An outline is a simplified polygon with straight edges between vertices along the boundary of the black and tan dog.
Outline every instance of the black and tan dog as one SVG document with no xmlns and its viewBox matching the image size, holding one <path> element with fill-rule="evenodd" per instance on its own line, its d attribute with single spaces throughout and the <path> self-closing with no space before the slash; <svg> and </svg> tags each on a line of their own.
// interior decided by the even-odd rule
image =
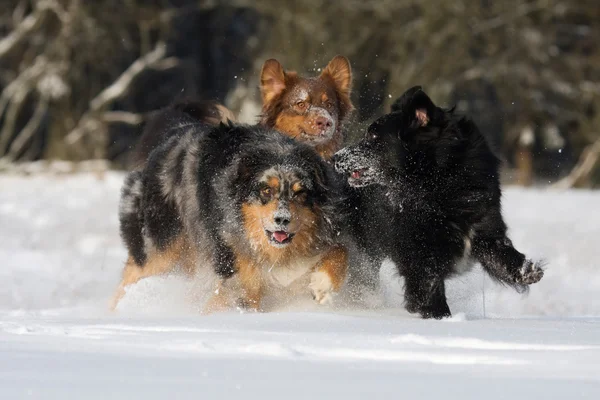
<svg viewBox="0 0 600 400">
<path fill-rule="evenodd" d="M 518 290 L 525 290 L 527 286 L 540 280 L 544 274 L 540 264 L 532 262 L 514 248 L 507 234 L 507 228 L 501 213 L 501 192 L 499 180 L 499 159 L 493 154 L 481 133 L 472 121 L 436 106 L 420 87 L 414 87 L 402 95 L 392 107 L 392 112 L 376 120 L 368 129 L 365 138 L 356 145 L 341 150 L 334 156 L 336 169 L 346 175 L 348 183 L 356 189 L 352 192 L 350 208 L 355 210 L 350 221 L 356 241 L 372 259 L 377 268 L 384 257 L 391 257 L 405 281 L 405 302 L 408 311 L 419 313 L 424 317 L 442 318 L 451 314 L 446 300 L 444 280 L 453 274 L 461 273 L 476 260 L 491 277 Z"/>
<path fill-rule="evenodd" d="M 318 76 L 310 77 L 302 76 L 293 71 L 285 71 L 277 60 L 272 59 L 265 62 L 261 71 L 261 90 L 263 106 L 259 127 L 276 129 L 280 133 L 313 148 L 322 158 L 327 159 L 340 148 L 343 139 L 342 125 L 353 108 L 350 99 L 352 76 L 350 65 L 345 57 L 337 56 L 332 59 Z M 135 152 L 135 165 L 142 169 L 154 157 L 149 154 L 169 141 L 178 141 L 191 129 L 199 131 L 210 131 L 220 121 L 234 120 L 232 113 L 220 104 L 209 101 L 186 100 L 177 102 L 155 113 L 146 125 Z M 141 203 L 142 177 L 146 172 L 133 172 L 128 179 L 123 190 L 121 221 L 122 235 L 130 251 L 129 265 L 144 265 L 144 269 L 126 268 L 123 282 L 114 303 L 122 296 L 124 286 L 146 276 L 165 272 L 174 267 L 168 265 L 172 256 L 162 251 L 157 264 L 151 263 L 149 267 L 145 264 L 146 260 L 135 256 L 147 253 L 147 249 L 135 242 L 142 243 L 138 220 L 128 209 L 144 207 Z M 226 280 L 235 281 L 240 279 L 229 280 L 239 270 L 229 264 L 234 263 L 230 248 L 217 240 L 215 253 L 218 258 L 214 264 L 218 274 Z M 336 290 L 340 288 L 346 270 L 333 264 L 346 264 L 347 254 L 345 247 L 337 245 L 332 248 L 328 263 L 336 272 L 332 278 Z M 289 270 L 291 264 L 300 265 L 305 262 L 299 254 L 287 251 L 284 264 L 289 265 L 279 270 Z M 162 215 L 160 223 L 170 231 L 169 225 L 181 225 L 169 218 L 181 218 L 175 213 Z M 199 255 L 191 254 L 186 262 L 179 261 L 182 267 L 190 273 L 196 270 L 194 263 Z M 219 155 L 227 152 L 228 141 L 221 141 L 222 145 L 210 148 Z M 312 245 L 317 246 L 320 239 L 308 238 Z M 178 238 L 179 246 L 190 247 L 183 242 L 185 238 Z M 263 130 L 257 127 L 241 128 L 258 132 Z M 276 139 L 273 144 L 275 150 L 280 140 Z M 316 298 L 322 302 L 321 295 L 315 294 Z M 224 286 L 232 286 L 230 281 Z M 213 133 L 222 132 L 221 128 Z M 143 226 L 145 233 L 149 229 Z M 212 212 L 206 215 L 211 218 Z"/>
<path fill-rule="evenodd" d="M 272 289 L 296 287 L 312 294 L 318 303 L 327 302 L 344 281 L 347 267 L 346 252 L 336 244 L 335 221 L 340 217 L 336 208 L 337 196 L 330 168 L 311 147 L 301 144 L 275 131 L 256 126 L 238 126 L 222 124 L 215 127 L 183 119 L 179 130 L 152 152 L 142 170 L 132 172 L 127 178 L 123 189 L 120 208 L 121 234 L 130 254 L 113 304 L 115 308 L 126 287 L 144 277 L 167 273 L 178 267 L 193 275 L 201 265 L 211 265 L 221 279 L 217 295 L 209 301 L 207 312 L 236 305 L 258 310 L 264 293 Z"/>
</svg>

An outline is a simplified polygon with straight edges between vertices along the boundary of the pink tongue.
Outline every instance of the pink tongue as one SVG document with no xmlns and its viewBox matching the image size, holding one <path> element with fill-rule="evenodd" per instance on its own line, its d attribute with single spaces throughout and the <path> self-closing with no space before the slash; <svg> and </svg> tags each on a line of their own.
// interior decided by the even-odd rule
<svg viewBox="0 0 600 400">
<path fill-rule="evenodd" d="M 356 170 L 352 172 L 351 177 L 355 179 L 359 179 L 361 174 L 360 175 L 360 171 Z"/>
<path fill-rule="evenodd" d="M 273 236 L 276 241 L 281 243 L 281 242 L 285 241 L 288 237 L 288 235 L 286 232 L 280 231 L 275 231 L 274 233 L 273 231 Z"/>
</svg>

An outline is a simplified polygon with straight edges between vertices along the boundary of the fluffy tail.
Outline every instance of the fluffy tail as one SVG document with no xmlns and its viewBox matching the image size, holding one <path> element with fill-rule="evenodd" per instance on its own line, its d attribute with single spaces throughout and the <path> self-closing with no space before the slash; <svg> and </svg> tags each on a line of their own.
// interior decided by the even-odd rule
<svg viewBox="0 0 600 400">
<path fill-rule="evenodd" d="M 133 160 L 134 166 L 139 167 L 143 166 L 152 151 L 173 136 L 185 132 L 185 128 L 195 124 L 217 125 L 221 122 L 233 121 L 234 117 L 232 112 L 224 106 L 213 101 L 191 100 L 183 100 L 174 103 L 167 107 L 153 113 L 145 125 L 133 155 Z"/>
<path fill-rule="evenodd" d="M 122 189 L 119 207 L 120 233 L 123 240 L 131 256 L 137 265 L 142 266 L 145 264 L 147 257 L 144 240 L 143 229 L 142 196 L 143 191 L 142 178 L 142 171 L 132 171 L 126 178 Z"/>
</svg>

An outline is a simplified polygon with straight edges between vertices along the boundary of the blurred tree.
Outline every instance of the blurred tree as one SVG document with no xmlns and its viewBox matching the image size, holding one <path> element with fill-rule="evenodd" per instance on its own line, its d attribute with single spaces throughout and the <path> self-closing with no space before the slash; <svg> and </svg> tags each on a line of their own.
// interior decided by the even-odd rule
<svg viewBox="0 0 600 400">
<path fill-rule="evenodd" d="M 143 121 L 145 113 L 183 94 L 217 98 L 239 111 L 250 99 L 257 102 L 258 71 L 265 58 L 277 57 L 286 67 L 304 72 L 320 68 L 335 54 L 346 55 L 354 65 L 356 121 L 350 128 L 350 140 L 355 140 L 363 125 L 379 114 L 408 87 L 421 83 L 438 103 L 457 107 L 473 116 L 510 165 L 519 167 L 518 179 L 526 185 L 540 178 L 554 180 L 568 173 L 583 153 L 593 155 L 592 146 L 600 135 L 600 3 L 596 0 L 509 0 L 498 2 L 486 0 L 455 0 L 447 3 L 430 0 L 314 0 L 292 1 L 270 0 L 156 0 L 152 1 L 4 0 L 7 5 L 0 12 L 0 155 L 9 160 L 24 160 L 45 157 L 80 159 L 95 157 L 118 158 L 126 153 L 137 134 L 131 127 Z M 586 172 L 590 179 L 571 179 L 574 185 L 593 185 L 596 167 Z M 255 105 L 247 114 L 252 117 L 258 111 Z"/>
</svg>

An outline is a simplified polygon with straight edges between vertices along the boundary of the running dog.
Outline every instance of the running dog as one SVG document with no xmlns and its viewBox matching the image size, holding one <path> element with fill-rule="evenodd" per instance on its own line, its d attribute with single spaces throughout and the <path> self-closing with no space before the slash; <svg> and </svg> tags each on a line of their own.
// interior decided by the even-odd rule
<svg viewBox="0 0 600 400">
<path fill-rule="evenodd" d="M 183 119 L 172 122 L 181 126 L 179 130 L 153 151 L 142 169 L 130 173 L 123 188 L 120 206 L 121 234 L 129 253 L 122 280 L 113 302 L 113 309 L 124 294 L 127 286 L 145 277 L 168 273 L 178 267 L 188 274 L 195 274 L 201 264 L 210 264 L 220 279 L 216 294 L 207 305 L 208 312 L 237 306 L 252 310 L 261 310 L 262 295 L 272 290 L 294 288 L 311 294 L 318 303 L 327 303 L 344 282 L 347 268 L 346 250 L 336 243 L 339 216 L 337 192 L 332 168 L 310 147 L 265 127 L 221 124 L 216 127 Z"/>
<path fill-rule="evenodd" d="M 349 206 L 354 211 L 349 222 L 356 241 L 378 266 L 385 257 L 391 257 L 405 281 L 405 304 L 409 312 L 418 313 L 425 318 L 443 318 L 451 315 L 446 299 L 444 281 L 452 275 L 464 272 L 476 261 L 480 262 L 486 272 L 493 278 L 520 291 L 526 290 L 528 285 L 538 282 L 543 276 L 542 263 L 531 261 L 513 247 L 501 213 L 501 192 L 499 180 L 499 159 L 493 154 L 481 133 L 470 119 L 457 115 L 452 109 L 448 110 L 437 107 L 419 86 L 406 91 L 393 105 L 392 112 L 376 120 L 368 129 L 365 138 L 355 145 L 339 151 L 334 158 L 336 170 L 345 175 L 350 186 L 354 187 Z"/>
</svg>

